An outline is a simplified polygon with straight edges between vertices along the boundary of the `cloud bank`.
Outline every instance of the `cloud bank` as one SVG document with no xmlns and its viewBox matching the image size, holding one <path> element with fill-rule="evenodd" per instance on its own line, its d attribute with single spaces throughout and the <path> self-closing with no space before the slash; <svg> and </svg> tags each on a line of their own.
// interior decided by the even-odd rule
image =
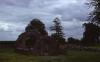
<svg viewBox="0 0 100 62">
<path fill-rule="evenodd" d="M 16 40 L 19 34 L 24 31 L 25 26 L 33 19 L 35 18 L 39 18 L 41 21 L 45 23 L 46 27 L 46 28 L 49 32 L 49 28 L 52 24 L 52 22 L 55 17 L 59 17 L 61 19 L 62 25 L 63 25 L 66 38 L 71 36 L 77 38 L 81 38 L 82 36 L 83 30 L 82 25 L 85 21 L 85 20 L 87 17 L 89 13 L 89 9 L 88 9 L 87 5 L 84 4 L 88 1 L 86 0 L 0 0 L 0 9 L 1 7 L 0 12 L 0 40 Z"/>
</svg>

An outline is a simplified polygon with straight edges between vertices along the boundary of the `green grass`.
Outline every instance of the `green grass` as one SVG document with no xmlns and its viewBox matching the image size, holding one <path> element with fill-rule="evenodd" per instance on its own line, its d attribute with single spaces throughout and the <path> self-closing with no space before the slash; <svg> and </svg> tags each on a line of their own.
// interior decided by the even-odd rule
<svg viewBox="0 0 100 62">
<path fill-rule="evenodd" d="M 94 45 L 94 47 L 99 48 L 100 48 L 100 44 L 96 44 L 98 45 Z"/>
<path fill-rule="evenodd" d="M 30 55 L 28 56 L 15 53 L 13 49 L 0 49 L 0 62 L 100 62 L 100 52 L 93 52 L 79 51 L 67 51 L 67 54 L 60 56 L 34 56 Z"/>
</svg>

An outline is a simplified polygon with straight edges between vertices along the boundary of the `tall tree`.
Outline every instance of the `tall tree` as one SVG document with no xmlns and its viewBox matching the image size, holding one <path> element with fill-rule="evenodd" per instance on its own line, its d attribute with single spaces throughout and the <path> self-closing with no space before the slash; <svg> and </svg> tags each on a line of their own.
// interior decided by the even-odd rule
<svg viewBox="0 0 100 62">
<path fill-rule="evenodd" d="M 86 23 L 84 24 L 85 30 L 84 28 L 85 32 L 83 34 L 83 43 L 86 45 L 91 45 L 99 43 L 99 39 L 100 33 L 99 35 L 100 28 L 96 25 L 92 23 Z"/>
<path fill-rule="evenodd" d="M 53 22 L 54 22 L 54 25 L 50 27 L 50 30 L 55 32 L 50 35 L 57 41 L 62 44 L 65 42 L 64 34 L 62 25 L 61 24 L 61 23 L 59 18 L 55 18 Z"/>
<path fill-rule="evenodd" d="M 95 24 L 100 25 L 100 0 L 91 0 L 91 4 L 94 8 L 93 12 L 91 13 L 89 19 L 92 23 L 97 23 Z"/>
<path fill-rule="evenodd" d="M 89 19 L 88 18 L 89 23 L 87 23 L 83 24 L 85 28 L 84 30 L 85 30 L 84 34 L 83 35 L 83 40 L 84 42 L 83 43 L 87 44 L 87 45 L 96 43 L 100 42 L 100 38 L 99 40 L 100 34 L 100 0 L 90 0 L 90 6 L 91 4 L 94 9 L 90 14 Z"/>
</svg>

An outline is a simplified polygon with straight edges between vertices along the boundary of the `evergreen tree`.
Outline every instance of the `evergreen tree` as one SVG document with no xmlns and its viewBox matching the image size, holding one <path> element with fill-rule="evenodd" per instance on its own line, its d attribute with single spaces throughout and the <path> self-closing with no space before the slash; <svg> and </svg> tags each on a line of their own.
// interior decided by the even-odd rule
<svg viewBox="0 0 100 62">
<path fill-rule="evenodd" d="M 63 31 L 63 27 L 61 25 L 60 19 L 59 18 L 55 18 L 53 22 L 54 22 L 54 25 L 50 27 L 50 30 L 55 32 L 51 34 L 51 38 L 52 37 L 61 44 L 65 43 L 65 40 Z"/>
</svg>

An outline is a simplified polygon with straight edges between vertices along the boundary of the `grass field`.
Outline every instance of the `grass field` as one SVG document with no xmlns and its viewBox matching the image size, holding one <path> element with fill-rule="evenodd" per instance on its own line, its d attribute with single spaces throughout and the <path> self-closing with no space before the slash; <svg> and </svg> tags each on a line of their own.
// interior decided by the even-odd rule
<svg viewBox="0 0 100 62">
<path fill-rule="evenodd" d="M 15 53 L 13 49 L 0 49 L 0 62 L 100 62 L 100 52 L 94 52 L 80 51 L 68 51 L 66 52 L 67 54 L 60 56 L 32 56 L 30 55 L 28 56 Z"/>
</svg>

